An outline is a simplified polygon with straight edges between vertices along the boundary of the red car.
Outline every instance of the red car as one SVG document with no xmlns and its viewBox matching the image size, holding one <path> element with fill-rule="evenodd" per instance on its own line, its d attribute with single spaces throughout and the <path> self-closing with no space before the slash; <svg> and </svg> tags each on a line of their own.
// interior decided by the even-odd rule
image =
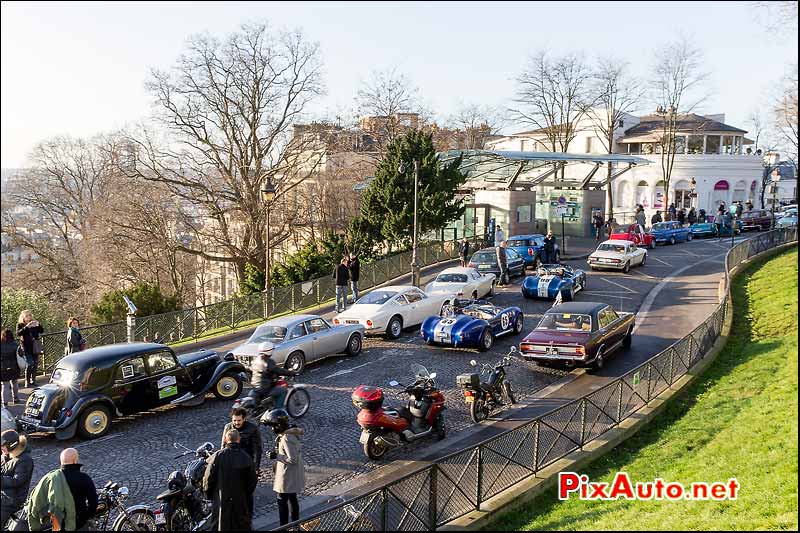
<svg viewBox="0 0 800 533">
<path fill-rule="evenodd" d="M 632 343 L 632 334 L 635 323 L 633 313 L 616 312 L 609 304 L 592 302 L 571 302 L 554 306 L 544 314 L 539 324 L 520 344 L 520 355 L 525 359 L 540 363 L 555 362 L 570 366 L 590 366 L 596 369 L 602 368 L 605 360 L 616 350 L 630 348 Z"/>
<path fill-rule="evenodd" d="M 652 249 L 656 248 L 656 241 L 654 236 L 648 233 L 642 232 L 641 227 L 637 224 L 632 224 L 628 226 L 621 226 L 614 230 L 610 238 L 613 240 L 625 240 L 630 241 L 640 247 L 646 247 Z"/>
<path fill-rule="evenodd" d="M 746 231 L 754 229 L 758 231 L 768 230 L 772 227 L 773 223 L 772 213 L 769 210 L 755 209 L 743 213 L 740 219 L 742 224 L 743 231 Z"/>
</svg>

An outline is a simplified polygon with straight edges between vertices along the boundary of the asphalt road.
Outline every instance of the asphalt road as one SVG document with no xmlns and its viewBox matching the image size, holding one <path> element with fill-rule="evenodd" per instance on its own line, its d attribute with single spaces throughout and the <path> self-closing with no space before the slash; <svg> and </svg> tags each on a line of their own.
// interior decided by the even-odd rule
<svg viewBox="0 0 800 533">
<path fill-rule="evenodd" d="M 355 357 L 338 356 L 309 366 L 299 380 L 307 385 L 312 399 L 312 410 L 299 423 L 305 430 L 303 454 L 307 467 L 307 496 L 337 493 L 372 478 L 377 479 L 413 464 L 402 460 L 410 456 L 425 460 L 451 451 L 504 429 L 525 418 L 598 387 L 677 340 L 705 318 L 717 300 L 717 284 L 724 267 L 722 261 L 730 241 L 697 241 L 649 251 L 647 265 L 627 273 L 587 271 L 587 289 L 576 296 L 576 300 L 607 302 L 619 310 L 641 313 L 633 349 L 610 359 L 601 373 L 594 375 L 540 367 L 520 359 L 508 370 L 519 400 L 531 399 L 536 392 L 558 381 L 578 376 L 545 401 L 536 401 L 530 406 L 500 415 L 513 417 L 476 430 L 472 425 L 460 391 L 455 388 L 455 376 L 468 370 L 469 359 L 493 363 L 520 341 L 519 337 L 501 337 L 490 353 L 427 346 L 420 340 L 417 327 L 407 331 L 396 341 L 369 337 L 361 354 Z M 78 449 L 84 468 L 100 485 L 110 478 L 130 487 L 130 503 L 154 503 L 172 469 L 183 469 L 190 457 L 175 461 L 174 441 L 193 447 L 209 440 L 217 446 L 231 405 L 209 398 L 202 406 L 190 408 L 169 407 L 116 420 L 109 435 L 99 440 L 57 442 L 51 437 L 34 435 L 30 437 L 35 465 L 34 480 L 58 465 L 58 452 L 68 445 Z M 419 363 L 438 374 L 437 380 L 447 399 L 448 439 L 435 446 L 425 440 L 391 452 L 382 464 L 367 460 L 358 441 L 360 430 L 355 420 L 357 411 L 350 402 L 350 393 L 360 384 L 384 386 L 388 404 L 402 402 L 401 396 L 387 385 L 390 380 L 406 381 L 411 376 L 410 363 Z M 553 302 L 523 299 L 517 278 L 511 286 L 500 288 L 492 301 L 498 306 L 520 306 L 525 314 L 525 335 Z M 271 470 L 265 461 L 256 496 L 256 522 L 269 521 L 275 508 Z M 574 268 L 588 268 L 584 260 L 568 261 Z M 262 431 L 267 450 L 271 445 L 270 430 Z M 223 351 L 234 346 L 236 342 L 209 348 Z M 661 288 L 654 300 L 647 297 L 656 286 Z M 356 479 L 373 471 L 372 476 Z"/>
</svg>

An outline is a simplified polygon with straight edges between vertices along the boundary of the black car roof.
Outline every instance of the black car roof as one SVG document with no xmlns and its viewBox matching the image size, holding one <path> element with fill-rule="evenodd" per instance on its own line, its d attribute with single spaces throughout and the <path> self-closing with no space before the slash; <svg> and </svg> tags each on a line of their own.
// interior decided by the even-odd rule
<svg viewBox="0 0 800 533">
<path fill-rule="evenodd" d="M 71 354 L 66 356 L 60 360 L 57 366 L 75 368 L 80 368 L 92 366 L 103 367 L 109 366 L 124 358 L 170 349 L 163 344 L 144 342 L 137 342 L 135 343 L 120 343 L 93 348 Z"/>
<path fill-rule="evenodd" d="M 609 305 L 605 303 L 591 302 L 567 302 L 553 307 L 547 311 L 549 312 L 583 314 L 589 314 L 593 315 Z"/>
</svg>

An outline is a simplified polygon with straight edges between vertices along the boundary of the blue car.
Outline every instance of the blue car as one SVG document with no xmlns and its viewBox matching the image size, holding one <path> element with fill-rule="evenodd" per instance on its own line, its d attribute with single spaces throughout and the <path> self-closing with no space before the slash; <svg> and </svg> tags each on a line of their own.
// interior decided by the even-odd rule
<svg viewBox="0 0 800 533">
<path fill-rule="evenodd" d="M 540 265 L 535 274 L 527 276 L 523 281 L 521 290 L 524 298 L 536 298 L 555 299 L 560 293 L 563 301 L 571 301 L 576 293 L 586 287 L 586 274 L 583 270 L 574 269 L 566 265 L 546 264 L 548 265 Z"/>
<path fill-rule="evenodd" d="M 542 252 L 544 248 L 544 235 L 540 234 L 533 234 L 529 235 L 518 235 L 510 237 L 506 240 L 506 246 L 520 254 L 523 259 L 525 267 L 534 267 L 542 262 Z M 556 262 L 560 262 L 560 252 L 557 243 L 555 246 L 555 258 L 551 258 Z"/>
<path fill-rule="evenodd" d="M 663 222 L 654 224 L 650 232 L 654 236 L 656 244 L 674 244 L 678 242 L 692 241 L 693 234 L 690 228 L 682 226 L 679 222 Z"/>
<path fill-rule="evenodd" d="M 713 222 L 703 222 L 691 225 L 690 230 L 691 233 L 694 238 L 703 237 L 710 237 L 731 236 L 731 226 L 722 225 L 720 232 L 717 227 Z M 735 233 L 737 234 L 741 233 L 743 228 L 741 220 L 736 220 L 736 228 Z"/>
<path fill-rule="evenodd" d="M 421 336 L 427 343 L 457 347 L 474 347 L 481 351 L 486 351 L 492 348 L 497 337 L 510 333 L 517 335 L 523 331 L 524 316 L 522 310 L 518 307 L 499 308 L 484 300 L 467 300 L 455 299 L 443 307 L 441 315 L 429 317 L 421 324 Z"/>
</svg>

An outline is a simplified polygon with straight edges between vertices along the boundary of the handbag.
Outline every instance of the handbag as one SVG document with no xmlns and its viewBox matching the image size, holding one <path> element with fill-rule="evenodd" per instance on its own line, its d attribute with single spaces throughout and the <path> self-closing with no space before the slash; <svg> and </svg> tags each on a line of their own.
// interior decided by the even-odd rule
<svg viewBox="0 0 800 533">
<path fill-rule="evenodd" d="M 24 355 L 24 347 L 21 345 L 19 345 L 16 354 L 16 358 L 18 366 L 21 372 L 26 370 L 28 364 L 27 360 Z M 22 354 L 20 353 L 22 350 Z"/>
<path fill-rule="evenodd" d="M 42 340 L 38 338 L 34 338 L 32 341 L 32 350 L 33 354 L 42 354 L 44 351 Z"/>
</svg>

